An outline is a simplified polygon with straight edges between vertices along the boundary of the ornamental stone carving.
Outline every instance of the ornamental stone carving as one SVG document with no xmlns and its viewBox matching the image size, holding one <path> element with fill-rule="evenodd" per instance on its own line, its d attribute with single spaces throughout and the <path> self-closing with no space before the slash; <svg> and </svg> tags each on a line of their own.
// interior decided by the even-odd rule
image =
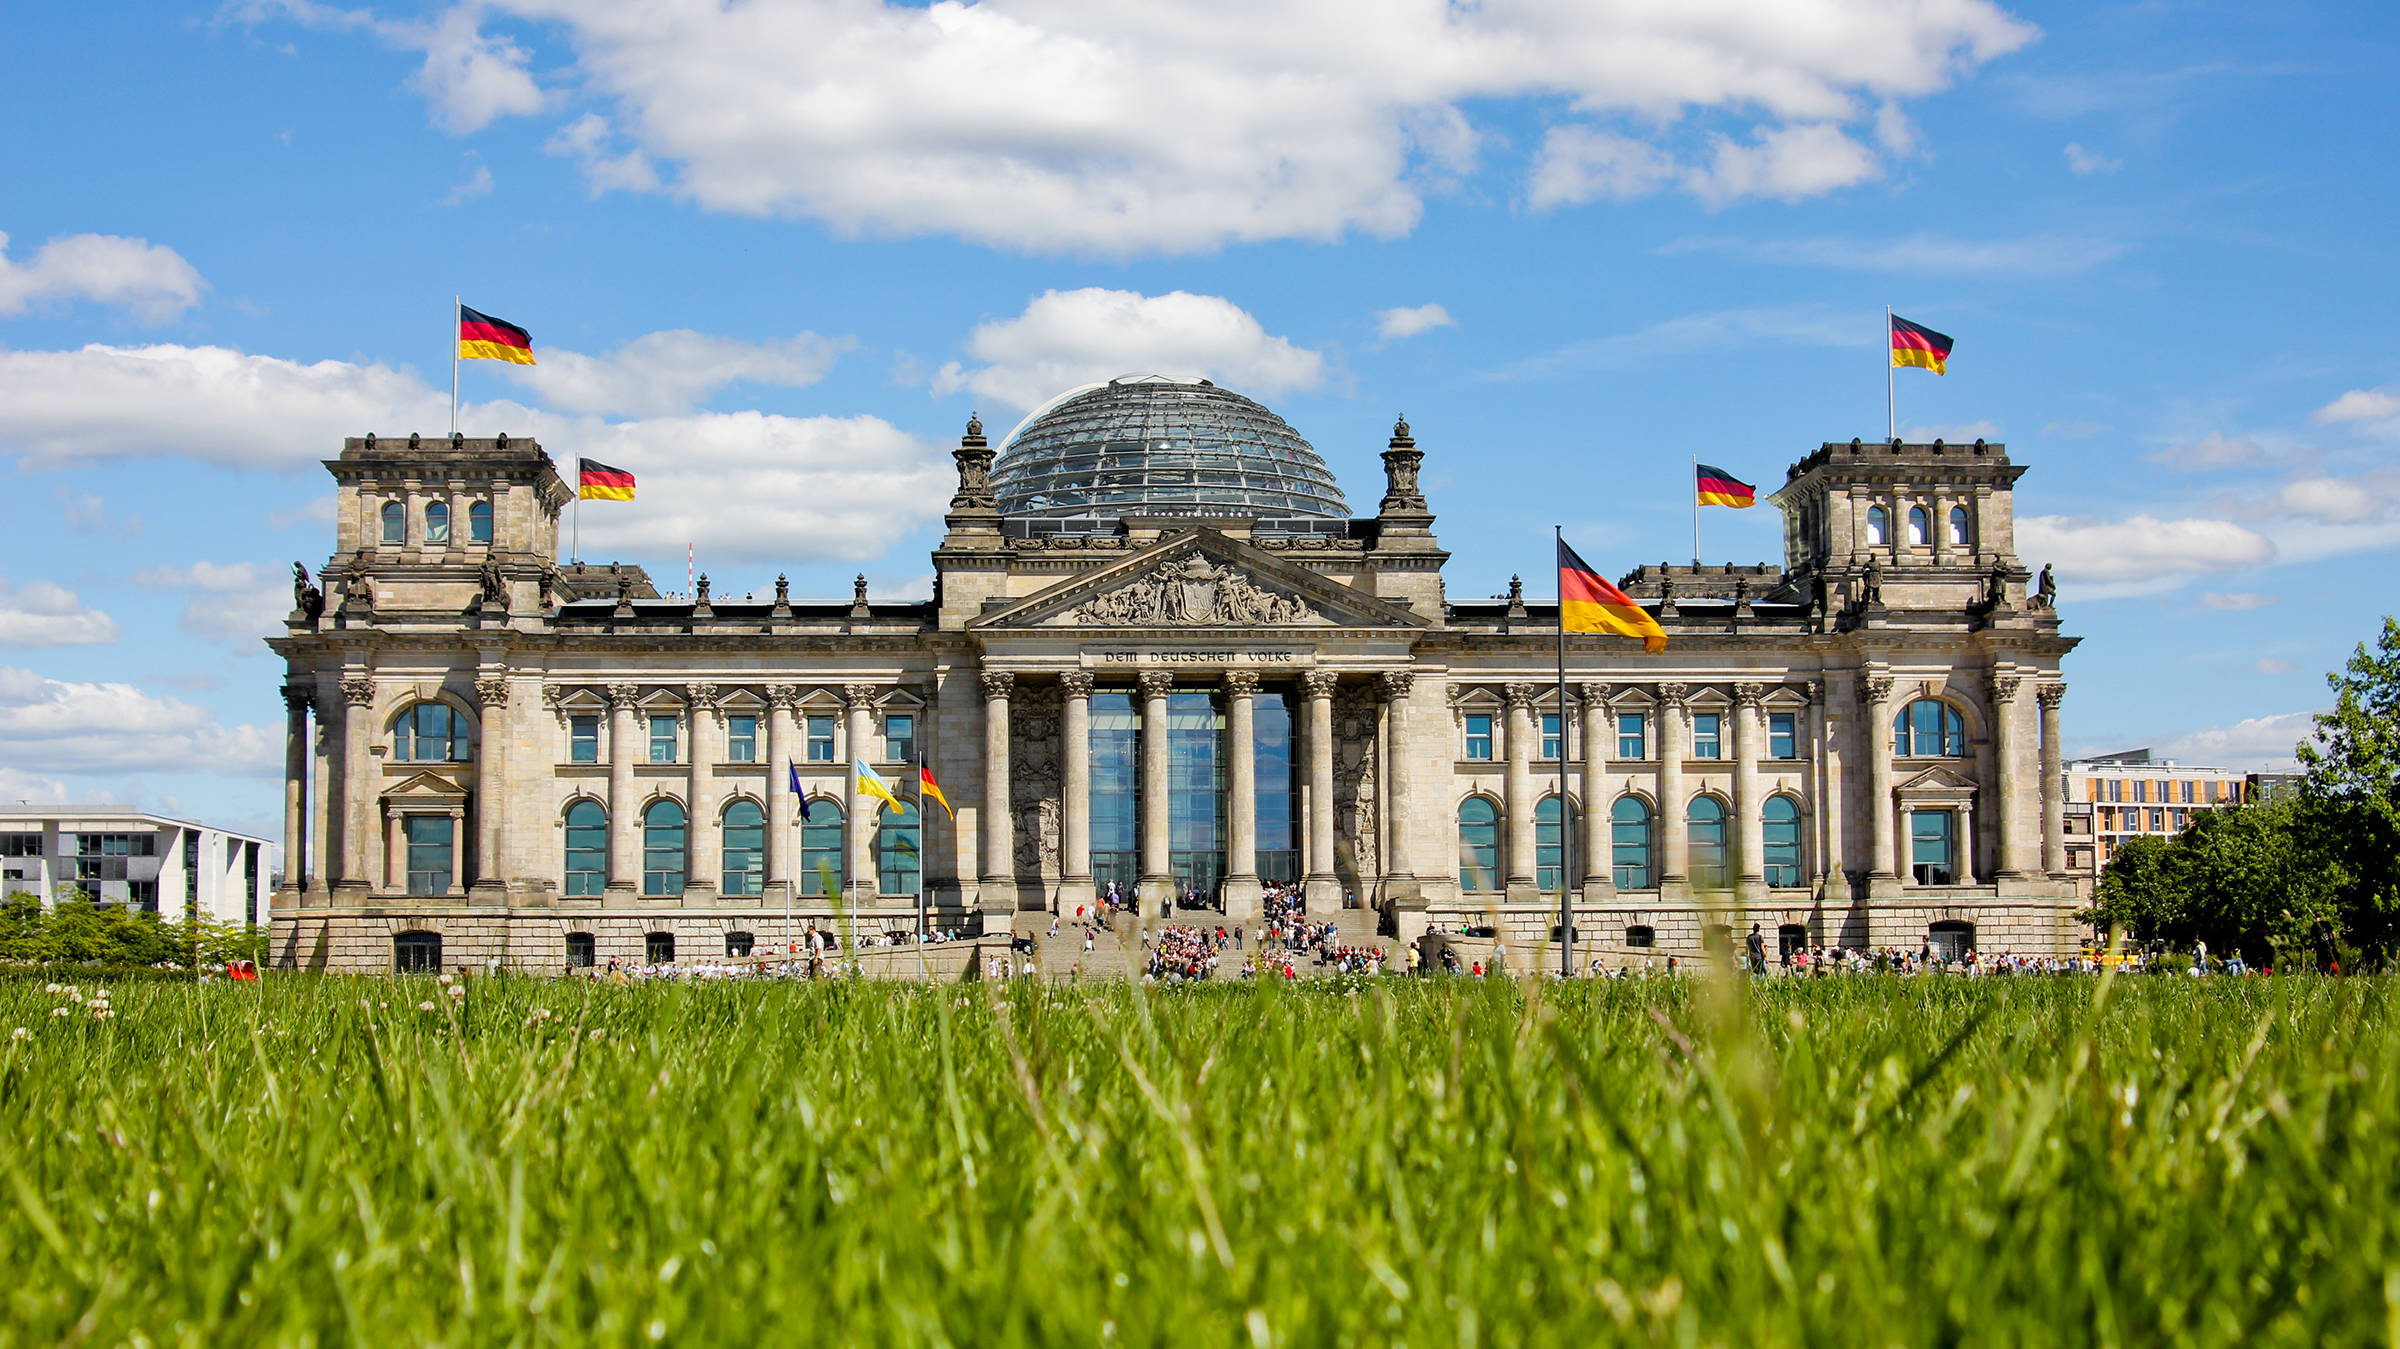
<svg viewBox="0 0 2400 1349">
<path fill-rule="evenodd" d="M 1070 670 L 1061 673 L 1059 677 L 1060 688 L 1064 696 L 1071 698 L 1088 698 L 1095 686 L 1094 676 L 1088 671 Z"/>
<path fill-rule="evenodd" d="M 1414 676 L 1412 672 L 1400 671 L 1389 671 L 1381 675 L 1380 682 L 1383 695 L 1387 700 L 1398 701 L 1406 698 L 1413 689 Z"/>
<path fill-rule="evenodd" d="M 1322 669 L 1311 669 L 1302 673 L 1299 681 L 1306 696 L 1312 698 L 1331 698 L 1338 682 L 1338 675 L 1334 671 Z"/>
<path fill-rule="evenodd" d="M 1004 671 L 984 671 L 979 677 L 983 694 L 988 701 L 1006 701 L 1014 690 L 1015 674 Z"/>
<path fill-rule="evenodd" d="M 638 700 L 639 689 L 637 685 L 629 683 L 606 684 L 604 692 L 611 709 L 629 711 L 634 709 Z"/>
<path fill-rule="evenodd" d="M 1154 670 L 1146 670 L 1137 674 L 1137 683 L 1142 694 L 1146 698 L 1167 696 L 1173 690 L 1174 678 L 1172 671 Z"/>
<path fill-rule="evenodd" d="M 1870 705 L 1878 705 L 1887 702 L 1891 696 L 1895 682 L 1891 677 L 1883 675 L 1872 675 L 1861 680 L 1859 686 L 1862 700 Z"/>
<path fill-rule="evenodd" d="M 1260 686 L 1260 679 L 1256 672 L 1243 670 L 1227 672 L 1222 678 L 1222 688 L 1230 697 L 1254 697 Z"/>
<path fill-rule="evenodd" d="M 719 703 L 719 687 L 712 683 L 697 683 L 687 686 L 686 694 L 688 702 L 695 713 L 704 710 L 717 711 Z"/>
<path fill-rule="evenodd" d="M 766 687 L 765 693 L 771 708 L 790 709 L 796 707 L 801 695 L 800 686 L 789 684 L 773 684 Z"/>
<path fill-rule="evenodd" d="M 1512 709 L 1531 708 L 1539 692 L 1539 686 L 1531 683 L 1513 682 L 1504 685 L 1503 691 L 1507 705 Z"/>
<path fill-rule="evenodd" d="M 2054 710 L 2061 705 L 2067 686 L 2062 683 L 2046 683 L 2038 686 L 2036 692 L 2037 701 L 2043 709 Z"/>
<path fill-rule="evenodd" d="M 1577 693 L 1583 705 L 1587 707 L 1598 707 L 1604 710 L 1610 705 L 1611 686 L 1604 682 L 1585 682 L 1577 686 Z"/>
<path fill-rule="evenodd" d="M 1077 623 L 1112 625 L 1246 626 L 1300 623 L 1319 617 L 1315 610 L 1297 598 L 1263 589 L 1238 569 L 1193 553 L 1150 569 L 1120 588 L 1096 597 L 1073 611 Z"/>
<path fill-rule="evenodd" d="M 2005 705 L 2013 702 L 2021 686 L 2022 680 L 2020 676 L 2009 674 L 1995 674 L 1990 677 L 1990 690 L 1995 703 Z"/>
<path fill-rule="evenodd" d="M 1333 705 L 1335 847 L 1337 872 L 1347 871 L 1361 882 L 1380 873 L 1378 786 L 1380 776 L 1378 760 L 1379 696 L 1377 689 L 1361 684 L 1337 694 Z"/>
<path fill-rule="evenodd" d="M 1657 699 L 1662 706 L 1679 710 L 1683 705 L 1688 693 L 1688 686 L 1679 682 L 1668 682 L 1657 685 Z"/>
<path fill-rule="evenodd" d="M 844 684 L 842 691 L 845 704 L 852 711 L 872 708 L 876 693 L 876 688 L 873 684 Z"/>
<path fill-rule="evenodd" d="M 1762 683 L 1745 681 L 1737 683 L 1734 687 L 1735 697 L 1737 705 L 1743 708 L 1755 708 L 1760 705 L 1765 694 L 1765 687 Z"/>
<path fill-rule="evenodd" d="M 486 707 L 498 708 L 507 706 L 510 692 L 508 681 L 504 677 L 491 676 L 477 679 L 475 686 L 480 703 Z"/>
<path fill-rule="evenodd" d="M 363 707 L 371 705 L 374 695 L 374 681 L 366 678 L 348 678 L 341 681 L 340 686 L 345 702 L 350 706 Z"/>
<path fill-rule="evenodd" d="M 541 699 L 545 709 L 554 713 L 560 713 L 563 709 L 563 703 L 567 690 L 561 685 L 545 685 L 541 691 Z"/>
<path fill-rule="evenodd" d="M 314 707 L 315 695 L 313 691 L 302 686 L 284 685 L 280 691 L 288 710 L 305 711 Z"/>
</svg>

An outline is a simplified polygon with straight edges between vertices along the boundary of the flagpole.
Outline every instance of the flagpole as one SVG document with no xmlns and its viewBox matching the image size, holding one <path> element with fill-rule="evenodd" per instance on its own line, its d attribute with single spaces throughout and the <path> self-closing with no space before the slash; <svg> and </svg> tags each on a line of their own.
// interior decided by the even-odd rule
<svg viewBox="0 0 2400 1349">
<path fill-rule="evenodd" d="M 1565 678 L 1566 648 L 1564 568 L 1555 568 L 1559 575 L 1557 658 L 1558 713 L 1560 728 L 1558 743 L 1558 780 L 1560 860 L 1560 967 L 1562 978 L 1574 977 L 1574 938 L 1570 860 L 1572 856 L 1572 815 L 1567 789 L 1570 731 Z M 1555 560 L 1563 560 L 1563 528 L 1554 525 Z M 1587 756 L 1593 751 L 1587 743 L 1583 749 Z"/>
<path fill-rule="evenodd" d="M 1891 359 L 1892 351 L 1892 310 L 1886 305 L 1886 328 L 1883 352 L 1887 376 L 1887 440 L 1897 442 L 1894 366 Z"/>
<path fill-rule="evenodd" d="M 914 766 L 918 769 L 916 791 L 919 836 L 917 848 L 918 873 L 916 903 L 919 940 L 921 945 L 927 933 L 927 916 L 925 900 L 925 872 L 927 817 L 923 809 L 924 793 L 924 780 L 921 739 L 914 742 Z"/>
<path fill-rule="evenodd" d="M 786 867 L 783 924 L 783 933 L 786 944 L 786 962 L 793 953 L 791 927 L 792 891 L 801 882 L 790 874 L 792 869 L 787 860 Z M 771 827 L 785 830 L 784 855 L 789 856 L 789 825 L 777 820 L 770 820 Z M 806 798 L 802 795 L 800 802 L 803 819 L 806 815 Z M 787 758 L 787 776 L 792 774 L 791 761 Z"/>
<path fill-rule="evenodd" d="M 453 371 L 453 392 L 450 423 L 451 432 L 454 437 L 458 430 L 459 372 L 458 344 L 460 311 L 463 307 L 463 297 L 454 296 L 453 320 L 450 326 L 450 349 Z"/>
<path fill-rule="evenodd" d="M 1693 523 L 1693 563 L 1695 568 L 1702 566 L 1699 541 L 1699 501 L 1697 489 L 1697 460 L 1695 455 L 1692 460 L 1693 473 L 1690 485 L 1691 491 Z"/>
</svg>

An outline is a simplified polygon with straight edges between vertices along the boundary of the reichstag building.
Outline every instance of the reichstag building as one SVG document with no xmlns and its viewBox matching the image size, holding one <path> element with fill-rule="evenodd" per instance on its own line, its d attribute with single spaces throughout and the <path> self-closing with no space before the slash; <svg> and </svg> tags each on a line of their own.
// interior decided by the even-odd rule
<svg viewBox="0 0 2400 1349">
<path fill-rule="evenodd" d="M 1554 937 L 1564 888 L 1580 940 L 1612 954 L 1687 952 L 1754 920 L 1786 943 L 2068 951 L 2079 941 L 2063 859 L 2059 661 L 2075 645 L 2013 548 L 2013 465 L 2001 444 L 1826 443 L 1795 462 L 1770 498 L 1786 525 L 1780 566 L 1641 566 L 1621 581 L 1672 638 L 1656 657 L 1624 638 L 1570 637 L 1564 703 L 1556 681 L 1556 601 L 1452 596 L 1410 426 L 1393 427 L 1379 503 L 1359 514 L 1310 443 L 1264 405 L 1209 383 L 1130 376 L 1059 397 L 995 450 L 975 422 L 961 439 L 932 600 L 750 598 L 662 597 L 637 566 L 559 564 L 559 523 L 576 490 L 538 443 L 514 438 L 351 438 L 326 466 L 339 487 L 335 550 L 316 578 L 295 567 L 295 607 L 273 648 L 287 661 L 286 878 L 272 912 L 277 963 L 352 971 L 498 962 L 527 970 L 764 950 L 807 923 L 911 929 L 921 898 L 934 925 L 973 934 L 1029 927 L 1119 885 L 1153 917 L 1256 925 L 1263 886 L 1301 886 L 1310 913 L 1399 940 L 1475 926 L 1530 944 Z M 910 802 L 921 763 L 956 809 L 890 810 L 858 791 L 861 759 Z"/>
</svg>

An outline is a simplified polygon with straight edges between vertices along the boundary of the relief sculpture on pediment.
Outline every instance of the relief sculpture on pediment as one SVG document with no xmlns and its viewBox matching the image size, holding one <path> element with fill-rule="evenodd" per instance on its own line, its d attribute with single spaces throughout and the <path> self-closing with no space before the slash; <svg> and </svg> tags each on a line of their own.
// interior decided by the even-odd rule
<svg viewBox="0 0 2400 1349">
<path fill-rule="evenodd" d="M 1247 626 L 1300 623 L 1318 617 L 1315 611 L 1301 599 L 1261 588 L 1234 566 L 1213 563 L 1197 552 L 1142 573 L 1126 585 L 1088 601 L 1073 612 L 1077 622 L 1115 626 L 1163 624 L 1189 626 Z"/>
</svg>

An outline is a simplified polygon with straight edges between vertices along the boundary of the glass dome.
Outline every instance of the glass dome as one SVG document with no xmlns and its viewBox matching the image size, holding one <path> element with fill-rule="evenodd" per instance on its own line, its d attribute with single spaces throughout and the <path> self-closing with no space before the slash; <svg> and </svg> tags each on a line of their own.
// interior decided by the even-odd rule
<svg viewBox="0 0 2400 1349">
<path fill-rule="evenodd" d="M 1157 375 L 1128 376 L 1070 392 L 1028 418 L 1011 437 L 996 461 L 991 481 L 1004 516 L 1038 520 L 1113 519 L 1129 515 L 1226 515 L 1270 519 L 1348 519 L 1348 507 L 1329 469 L 1308 443 L 1269 408 L 1204 380 L 1188 383 Z"/>
</svg>

